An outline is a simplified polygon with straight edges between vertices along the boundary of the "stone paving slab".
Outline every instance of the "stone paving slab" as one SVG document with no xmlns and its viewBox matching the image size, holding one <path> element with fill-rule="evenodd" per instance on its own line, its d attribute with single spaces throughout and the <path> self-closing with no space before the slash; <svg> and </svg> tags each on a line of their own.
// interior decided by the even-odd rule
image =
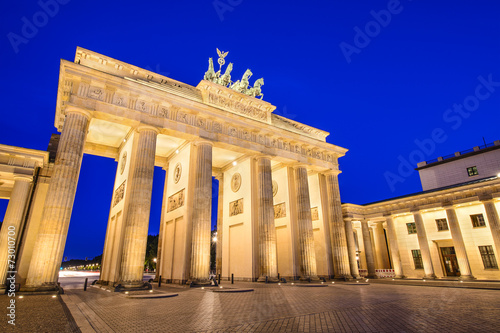
<svg viewBox="0 0 500 333">
<path fill-rule="evenodd" d="M 223 283 L 224 288 L 255 289 L 250 293 L 214 293 L 212 288 L 185 288 L 181 286 L 164 284 L 159 288 L 154 284 L 154 293 L 177 293 L 178 297 L 157 299 L 129 299 L 121 293 L 108 292 L 97 288 L 67 290 L 65 295 L 53 298 L 49 295 L 29 296 L 16 300 L 17 311 L 16 328 L 9 327 L 5 318 L 0 321 L 0 332 L 193 332 L 498 332 L 500 325 L 500 290 L 487 290 L 463 288 L 428 288 L 423 286 L 396 285 L 389 283 L 375 283 L 371 283 L 360 288 L 342 282 L 330 283 L 327 288 L 294 288 L 291 284 Z M 0 303 L 5 310 L 9 297 L 0 295 Z M 67 314 L 69 308 L 73 316 Z"/>
<path fill-rule="evenodd" d="M 0 332 L 81 332 L 66 305 L 62 300 L 60 295 L 45 294 L 43 295 L 24 295 L 17 293 L 15 299 L 15 326 L 8 324 L 7 307 L 12 298 L 7 295 L 0 295 Z"/>
<path fill-rule="evenodd" d="M 293 288 L 253 283 L 237 283 L 226 287 L 253 288 L 253 293 L 222 294 L 200 289 L 187 289 L 174 298 L 153 300 L 130 300 L 98 290 L 87 292 L 73 290 L 74 295 L 79 297 L 98 317 L 116 332 L 134 332 L 143 331 L 168 332 L 364 332 L 497 332 L 500 324 L 500 291 L 440 288 L 424 288 L 416 286 L 399 286 L 379 284 L 368 285 L 359 289 L 339 282 L 326 288 Z"/>
</svg>

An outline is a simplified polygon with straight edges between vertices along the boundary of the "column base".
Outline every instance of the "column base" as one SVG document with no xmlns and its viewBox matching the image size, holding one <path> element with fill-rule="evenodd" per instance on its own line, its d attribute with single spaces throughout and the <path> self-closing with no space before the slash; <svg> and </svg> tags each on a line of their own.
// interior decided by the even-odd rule
<svg viewBox="0 0 500 333">
<path fill-rule="evenodd" d="M 122 282 L 111 284 L 108 285 L 110 286 L 114 286 L 115 293 L 116 292 L 118 292 L 126 290 L 128 291 L 135 290 L 148 290 L 152 289 L 152 287 L 150 283 L 141 281 L 120 281 Z"/>
<path fill-rule="evenodd" d="M 268 283 L 274 283 L 279 282 L 279 279 L 277 277 L 265 276 L 260 276 L 257 280 L 257 282 L 266 282 L 266 277 Z"/>
<path fill-rule="evenodd" d="M 363 278 L 374 279 L 378 279 L 379 277 L 375 274 L 371 275 L 367 275 L 366 277 L 361 277 Z"/>
<path fill-rule="evenodd" d="M 407 276 L 401 275 L 400 276 L 396 276 L 393 278 L 398 279 L 403 279 L 407 278 Z"/>
<path fill-rule="evenodd" d="M 471 275 L 467 275 L 469 276 L 461 276 L 457 279 L 460 281 L 465 281 L 476 280 L 476 278 Z"/>
<path fill-rule="evenodd" d="M 34 293 L 41 292 L 54 292 L 54 291 L 60 294 L 64 294 L 64 290 L 57 284 L 50 283 L 46 283 L 41 285 L 35 286 L 29 286 L 29 285 L 21 287 L 20 290 L 22 292 L 36 292 Z"/>
<path fill-rule="evenodd" d="M 196 287 L 209 286 L 211 285 L 211 281 L 208 279 L 190 279 L 185 283 L 191 287 Z"/>
<path fill-rule="evenodd" d="M 342 280 L 346 281 L 354 279 L 352 275 L 336 275 L 335 277 L 334 275 L 334 280 Z"/>
<path fill-rule="evenodd" d="M 320 280 L 318 276 L 316 275 L 312 275 L 314 276 L 301 276 L 299 279 L 299 281 L 307 281 L 309 282 L 314 281 L 318 281 Z"/>
<path fill-rule="evenodd" d="M 423 279 L 427 279 L 431 280 L 436 279 L 438 278 L 433 274 L 431 275 L 427 275 L 423 277 Z"/>
</svg>

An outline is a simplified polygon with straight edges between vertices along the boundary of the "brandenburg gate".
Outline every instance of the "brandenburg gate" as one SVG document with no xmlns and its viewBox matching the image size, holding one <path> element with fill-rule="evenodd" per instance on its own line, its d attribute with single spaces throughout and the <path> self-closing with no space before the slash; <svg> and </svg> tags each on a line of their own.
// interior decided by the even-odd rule
<svg viewBox="0 0 500 333">
<path fill-rule="evenodd" d="M 157 267 L 157 275 L 161 275 L 164 283 L 206 283 L 209 277 L 211 233 L 212 176 L 219 180 L 218 213 L 217 271 L 224 279 L 234 275 L 235 280 L 254 281 L 277 281 L 278 276 L 306 280 L 316 280 L 320 277 L 351 278 L 351 272 L 337 177 L 339 173 L 338 160 L 348 150 L 325 142 L 329 133 L 274 114 L 275 106 L 262 100 L 263 79 L 256 80 L 252 88 L 248 80 L 252 74 L 249 69 L 236 83 L 231 81 L 232 63 L 221 73 L 227 53 L 219 52 L 219 71 L 215 72 L 211 58 L 204 79 L 195 87 L 79 47 L 74 62 L 61 60 L 55 120 L 55 127 L 62 133 L 38 221 L 28 226 L 38 230 L 30 253 L 24 255 L 26 270 L 20 272 L 24 290 L 51 290 L 57 288 L 58 274 L 64 251 L 83 154 L 91 154 L 116 159 L 117 167 L 104 248 L 100 284 L 114 286 L 133 287 L 142 286 L 154 167 L 160 165 L 166 172 L 160 228 Z"/>
</svg>

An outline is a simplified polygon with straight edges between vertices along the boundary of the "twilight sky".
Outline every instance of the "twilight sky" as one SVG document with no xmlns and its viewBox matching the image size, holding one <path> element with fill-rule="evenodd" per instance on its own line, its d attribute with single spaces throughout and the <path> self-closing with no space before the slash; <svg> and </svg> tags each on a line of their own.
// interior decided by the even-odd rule
<svg viewBox="0 0 500 333">
<path fill-rule="evenodd" d="M 347 155 L 339 160 L 343 172 L 340 177 L 342 202 L 361 204 L 421 191 L 416 163 L 470 148 L 500 139 L 498 128 L 500 103 L 500 3 L 491 0 L 455 1 L 405 0 L 263 1 L 259 0 L 153 1 L 41 0 L 37 1 L 3 1 L 0 5 L 0 93 L 2 97 L 0 143 L 42 150 L 46 149 L 51 133 L 55 133 L 54 120 L 60 58 L 73 61 L 76 47 L 80 46 L 195 86 L 203 77 L 209 57 L 217 57 L 215 48 L 230 52 L 225 61 L 235 63 L 232 75 L 235 81 L 249 67 L 254 74 L 251 81 L 264 76 L 263 98 L 277 107 L 275 113 L 330 132 L 327 142 L 349 149 Z M 65 253 L 70 258 L 92 257 L 102 253 L 116 165 L 115 160 L 85 155 L 83 162 Z M 164 171 L 156 167 L 153 194 L 150 234 L 158 234 Z M 0 216 L 4 214 L 8 200 L 0 200 Z"/>
</svg>

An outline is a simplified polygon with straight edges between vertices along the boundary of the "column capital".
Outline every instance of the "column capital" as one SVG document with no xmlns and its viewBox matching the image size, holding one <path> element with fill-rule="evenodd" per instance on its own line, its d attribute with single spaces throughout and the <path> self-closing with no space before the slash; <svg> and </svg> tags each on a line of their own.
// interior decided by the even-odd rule
<svg viewBox="0 0 500 333">
<path fill-rule="evenodd" d="M 33 176 L 25 175 L 14 175 L 14 180 L 16 181 L 27 182 L 31 182 L 33 180 Z"/>
<path fill-rule="evenodd" d="M 410 209 L 410 213 L 415 214 L 421 214 L 421 210 L 420 207 L 414 207 Z"/>
<path fill-rule="evenodd" d="M 441 205 L 443 209 L 454 209 L 456 205 L 449 201 L 445 202 L 442 202 Z"/>
<path fill-rule="evenodd" d="M 140 133 L 141 132 L 146 130 L 155 131 L 157 135 L 160 132 L 158 128 L 148 125 L 140 125 L 136 127 L 135 130 Z"/>
<path fill-rule="evenodd" d="M 69 106 L 67 107 L 66 108 L 64 113 L 66 114 L 66 115 L 70 113 L 76 113 L 84 115 L 89 121 L 92 117 L 91 113 L 89 111 L 73 106 Z"/>
<path fill-rule="evenodd" d="M 291 166 L 292 168 L 296 170 L 296 169 L 303 168 L 307 169 L 308 165 L 304 163 L 300 163 L 296 162 L 298 163 L 293 163 Z"/>
<path fill-rule="evenodd" d="M 268 155 L 261 154 L 257 155 L 256 155 L 252 157 L 256 160 L 263 159 L 267 159 L 272 160 L 272 156 Z"/>
<path fill-rule="evenodd" d="M 214 143 L 212 141 L 200 139 L 198 139 L 193 141 L 192 140 L 192 144 L 196 146 L 207 145 L 209 145 L 213 147 L 214 145 Z"/>
<path fill-rule="evenodd" d="M 331 169 L 323 172 L 319 172 L 325 176 L 331 176 L 329 175 L 337 176 L 342 172 L 339 170 L 333 170 Z"/>
</svg>

